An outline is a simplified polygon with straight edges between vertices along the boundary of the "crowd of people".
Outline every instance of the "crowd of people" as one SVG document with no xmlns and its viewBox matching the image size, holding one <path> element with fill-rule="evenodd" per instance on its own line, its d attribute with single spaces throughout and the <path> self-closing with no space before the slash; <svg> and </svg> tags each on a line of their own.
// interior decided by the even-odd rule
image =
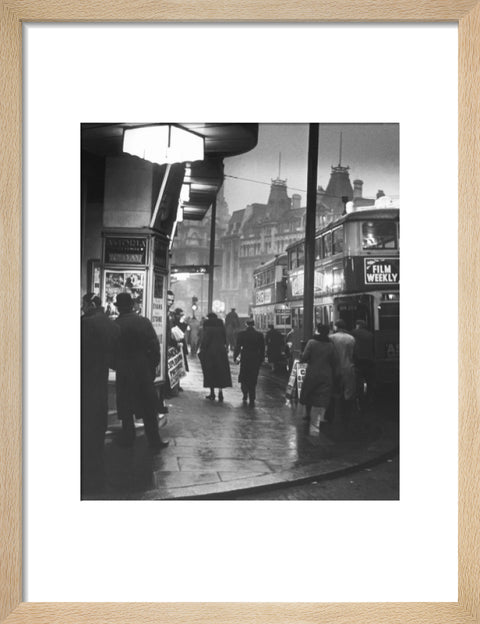
<svg viewBox="0 0 480 624">
<path fill-rule="evenodd" d="M 118 417 L 123 426 L 116 440 L 122 447 L 133 447 L 135 440 L 135 418 L 143 420 L 146 438 L 151 449 L 156 452 L 169 444 L 160 438 L 158 426 L 159 400 L 154 384 L 156 369 L 160 361 L 160 347 L 158 338 L 151 322 L 134 311 L 134 301 L 129 293 L 118 293 L 115 303 L 118 313 L 116 320 L 109 319 L 98 296 L 88 293 L 83 297 L 81 327 L 81 448 L 82 496 L 102 492 L 105 485 L 105 477 L 103 452 L 108 412 L 108 381 L 109 369 L 116 370 L 116 400 Z"/>
<path fill-rule="evenodd" d="M 251 407 L 255 406 L 256 388 L 260 367 L 265 358 L 265 340 L 262 333 L 255 330 L 253 320 L 247 320 L 245 329 L 241 329 L 242 325 L 235 307 L 227 314 L 224 321 L 213 311 L 209 312 L 206 317 L 198 321 L 194 315 L 186 320 L 183 309 L 177 308 L 169 316 L 169 334 L 171 342 L 183 351 L 185 370 L 188 371 L 188 355 L 195 358 L 198 354 L 202 369 L 204 388 L 209 389 L 208 400 L 224 402 L 223 390 L 228 387 L 232 387 L 232 380 L 229 357 L 230 352 L 236 365 L 240 360 L 238 380 L 241 388 L 243 402 Z M 271 362 L 280 355 L 281 351 L 278 341 L 269 343 L 267 337 L 267 354 Z M 282 335 L 277 332 L 282 342 Z M 178 390 L 182 389 L 178 383 Z M 177 332 L 178 327 L 181 331 Z"/>
<path fill-rule="evenodd" d="M 371 400 L 374 386 L 374 346 L 373 335 L 366 327 L 365 321 L 358 320 L 353 331 L 348 333 L 344 319 L 338 319 L 334 324 L 334 330 L 332 334 L 328 325 L 318 324 L 314 336 L 307 343 L 300 357 L 300 362 L 307 364 L 299 399 L 300 403 L 305 406 L 305 419 L 311 425 L 313 408 L 315 408 L 315 424 L 319 430 L 323 423 L 331 422 L 335 418 L 342 418 L 344 428 L 348 429 L 356 401 L 358 407 L 363 408 L 364 402 Z"/>
<path fill-rule="evenodd" d="M 82 336 L 82 420 L 81 424 L 82 460 L 82 493 L 90 494 L 103 489 L 105 484 L 103 458 L 104 439 L 107 428 L 109 368 L 116 371 L 116 394 L 117 414 L 122 426 L 115 440 L 122 447 L 133 447 L 136 435 L 135 419 L 143 420 L 146 440 L 152 452 L 157 452 L 169 444 L 161 438 L 158 425 L 158 414 L 167 411 L 163 400 L 169 393 L 182 391 L 179 377 L 172 388 L 166 375 L 165 385 L 159 394 L 154 382 L 161 355 L 159 340 L 152 323 L 134 309 L 134 301 L 128 292 L 117 294 L 114 303 L 117 314 L 115 320 L 111 320 L 103 308 L 99 297 L 89 293 L 83 297 Z M 260 369 L 266 358 L 273 372 L 286 372 L 292 368 L 294 359 L 293 330 L 284 337 L 272 324 L 265 335 L 255 329 L 253 318 L 247 319 L 244 328 L 234 307 L 223 320 L 214 311 L 199 319 L 193 315 L 186 319 L 183 309 L 174 307 L 175 298 L 173 291 L 167 291 L 167 347 L 169 353 L 182 355 L 184 375 L 189 371 L 188 358 L 199 358 L 203 376 L 203 387 L 209 391 L 205 398 L 210 401 L 224 402 L 224 389 L 232 386 L 229 354 L 235 364 L 240 363 L 238 375 L 243 404 L 255 407 L 257 383 Z M 298 401 L 305 406 L 305 418 L 308 424 L 315 420 L 320 430 L 321 423 L 330 421 L 340 413 L 347 424 L 356 398 L 364 397 L 364 384 L 371 392 L 374 385 L 374 363 L 373 334 L 367 330 L 365 321 L 359 320 L 352 332 L 348 332 L 343 319 L 337 319 L 333 333 L 328 326 L 319 324 L 314 335 L 306 344 L 298 360 L 307 365 Z"/>
</svg>

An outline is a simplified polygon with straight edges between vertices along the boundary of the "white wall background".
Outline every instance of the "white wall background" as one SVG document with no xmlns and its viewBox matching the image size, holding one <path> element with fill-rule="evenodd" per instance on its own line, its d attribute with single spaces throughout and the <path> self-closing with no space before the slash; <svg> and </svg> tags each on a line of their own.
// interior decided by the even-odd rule
<svg viewBox="0 0 480 624">
<path fill-rule="evenodd" d="M 457 282 L 457 29 L 452 25 L 204 25 L 38 25 L 25 25 L 25 342 L 25 512 L 25 600 L 32 601 L 447 601 L 457 600 L 457 381 L 456 358 Z M 88 121 L 142 121 L 181 121 L 320 122 L 400 122 L 401 131 L 402 304 L 401 502 L 79 502 L 79 345 L 80 207 L 79 191 L 80 123 Z"/>
</svg>

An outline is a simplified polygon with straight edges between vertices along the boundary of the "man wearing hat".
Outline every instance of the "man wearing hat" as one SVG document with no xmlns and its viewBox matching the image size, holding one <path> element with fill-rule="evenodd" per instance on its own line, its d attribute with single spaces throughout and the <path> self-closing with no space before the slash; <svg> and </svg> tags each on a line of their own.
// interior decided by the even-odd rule
<svg viewBox="0 0 480 624">
<path fill-rule="evenodd" d="M 160 348 L 158 338 L 150 320 L 133 312 L 134 302 L 129 293 L 118 293 L 115 304 L 120 316 L 114 321 L 120 328 L 116 362 L 116 389 L 118 417 L 122 422 L 122 436 L 119 442 L 124 446 L 133 446 L 135 438 L 134 416 L 138 419 L 143 419 L 146 438 L 151 449 L 158 450 L 168 445 L 168 442 L 163 442 L 159 436 L 157 416 L 159 404 L 159 400 L 154 386 L 155 370 L 160 360 Z"/>
<path fill-rule="evenodd" d="M 104 488 L 104 440 L 107 427 L 108 401 L 108 380 L 109 368 L 114 368 L 114 353 L 120 330 L 105 314 L 98 296 L 91 292 L 84 295 L 82 300 L 81 337 L 81 485 L 82 497 L 100 494 Z"/>
<path fill-rule="evenodd" d="M 234 351 L 238 334 L 240 327 L 240 320 L 235 308 L 231 308 L 231 311 L 226 315 L 225 320 L 225 325 L 227 340 L 227 344 L 229 348 L 232 352 Z"/>
<path fill-rule="evenodd" d="M 243 395 L 243 402 L 246 403 L 248 399 L 250 407 L 254 407 L 256 396 L 256 386 L 258 378 L 259 369 L 265 357 L 265 344 L 263 335 L 254 329 L 254 322 L 252 318 L 246 321 L 247 326 L 245 330 L 239 332 L 237 338 L 233 356 L 235 363 L 240 354 L 240 368 L 238 380 L 241 384 L 241 388 Z"/>
</svg>

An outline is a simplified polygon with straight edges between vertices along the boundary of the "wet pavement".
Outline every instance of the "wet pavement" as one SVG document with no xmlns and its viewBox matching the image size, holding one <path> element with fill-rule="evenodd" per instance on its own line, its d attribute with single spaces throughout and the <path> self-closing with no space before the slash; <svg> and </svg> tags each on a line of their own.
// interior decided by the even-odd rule
<svg viewBox="0 0 480 624">
<path fill-rule="evenodd" d="M 169 412 L 161 432 L 162 437 L 171 441 L 168 447 L 156 454 L 148 449 L 141 424 L 137 424 L 137 438 L 133 448 L 123 449 L 115 443 L 115 424 L 107 434 L 105 448 L 107 488 L 101 499 L 187 499 L 192 498 L 215 499 L 230 498 L 233 493 L 240 494 L 255 491 L 257 497 L 281 483 L 301 484 L 316 476 L 338 475 L 357 466 L 366 466 L 386 456 L 398 447 L 398 431 L 397 396 L 388 392 L 362 415 L 356 409 L 348 431 L 336 420 L 318 438 L 307 435 L 303 418 L 304 407 L 285 400 L 286 377 L 274 374 L 266 364 L 262 367 L 257 388 L 257 400 L 254 408 L 243 404 L 238 381 L 238 366 L 230 362 L 234 387 L 224 389 L 224 403 L 205 399 L 210 390 L 204 388 L 199 360 L 191 358 L 190 371 L 181 381 L 183 391 L 166 401 Z"/>
<path fill-rule="evenodd" d="M 399 485 L 399 476 L 400 470 L 398 453 L 394 452 L 390 458 L 365 468 L 356 467 L 352 472 L 347 472 L 334 476 L 329 476 L 324 479 L 315 479 L 305 484 L 281 485 L 267 491 L 258 492 L 254 490 L 245 494 L 231 494 L 230 500 L 278 500 L 353 501 L 396 501 L 400 500 Z"/>
</svg>

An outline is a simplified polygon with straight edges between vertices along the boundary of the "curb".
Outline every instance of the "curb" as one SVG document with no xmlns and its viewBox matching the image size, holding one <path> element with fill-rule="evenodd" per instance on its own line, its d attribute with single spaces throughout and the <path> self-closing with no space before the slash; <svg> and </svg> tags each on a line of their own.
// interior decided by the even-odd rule
<svg viewBox="0 0 480 624">
<path fill-rule="evenodd" d="M 145 500 L 231 500 L 250 493 L 258 493 L 275 488 L 290 487 L 296 485 L 301 485 L 316 480 L 325 480 L 334 478 L 378 464 L 398 454 L 399 450 L 398 442 L 387 441 L 380 439 L 373 443 L 367 452 L 363 449 L 352 452 L 343 458 L 327 459 L 296 468 L 263 475 L 252 478 L 244 478 L 228 482 L 184 487 L 173 493 L 169 490 L 168 495 L 161 496 L 161 491 L 155 490 L 144 492 L 140 499 Z"/>
</svg>

